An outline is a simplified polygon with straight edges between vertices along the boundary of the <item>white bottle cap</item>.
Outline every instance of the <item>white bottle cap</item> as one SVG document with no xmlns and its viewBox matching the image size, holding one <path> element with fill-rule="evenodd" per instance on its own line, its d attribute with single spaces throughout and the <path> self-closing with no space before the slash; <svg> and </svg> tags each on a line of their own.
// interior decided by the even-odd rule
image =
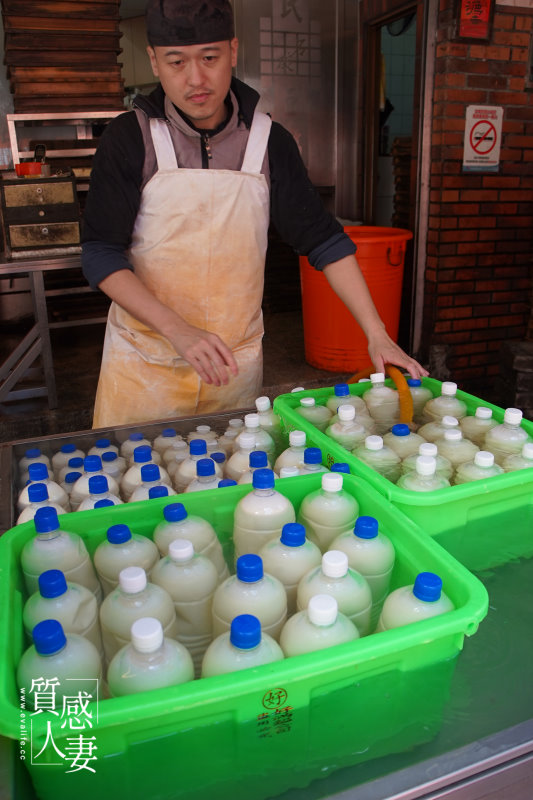
<svg viewBox="0 0 533 800">
<path fill-rule="evenodd" d="M 124 592 L 133 594 L 144 590 L 147 584 L 146 572 L 143 568 L 135 566 L 131 566 L 120 571 L 119 576 L 119 586 Z"/>
<path fill-rule="evenodd" d="M 309 619 L 312 623 L 318 626 L 328 626 L 333 624 L 336 620 L 338 612 L 338 605 L 336 599 L 330 595 L 324 594 L 318 594 L 310 598 L 307 611 Z"/>
<path fill-rule="evenodd" d="M 315 398 L 311 397 L 305 397 L 300 400 L 301 405 L 305 407 L 311 407 L 315 406 Z"/>
<path fill-rule="evenodd" d="M 384 445 L 382 437 L 377 435 L 371 435 L 365 438 L 365 445 L 368 450 L 375 451 L 382 450 Z"/>
<path fill-rule="evenodd" d="M 194 555 L 194 550 L 192 542 L 188 540 L 179 538 L 174 540 L 169 544 L 168 553 L 172 560 L 181 563 L 186 562 L 192 559 Z"/>
<path fill-rule="evenodd" d="M 293 388 L 291 391 L 291 393 L 297 393 L 295 392 L 305 391 L 305 388 L 301 386 L 300 386 Z"/>
<path fill-rule="evenodd" d="M 475 417 L 482 419 L 492 419 L 492 409 L 487 407 L 479 406 L 475 412 Z"/>
<path fill-rule="evenodd" d="M 321 481 L 321 486 L 324 491 L 333 493 L 340 492 L 343 487 L 343 477 L 341 473 L 323 473 Z"/>
<path fill-rule="evenodd" d="M 265 411 L 271 409 L 271 404 L 270 399 L 266 396 L 261 396 L 255 400 L 255 405 L 258 411 Z"/>
<path fill-rule="evenodd" d="M 528 442 L 523 445 L 523 446 L 521 454 L 523 458 L 530 460 L 533 460 L 533 442 Z"/>
<path fill-rule="evenodd" d="M 243 449 L 253 449 L 255 446 L 255 434 L 248 432 L 243 432 L 237 435 L 236 441 L 239 447 Z"/>
<path fill-rule="evenodd" d="M 131 641 L 135 649 L 142 653 L 147 653 L 154 652 L 160 648 L 163 643 L 164 635 L 161 623 L 158 619 L 151 617 L 143 617 L 135 621 L 131 627 Z"/>
<path fill-rule="evenodd" d="M 519 409 L 510 407 L 506 409 L 504 413 L 504 422 L 513 425 L 518 425 L 521 423 L 523 415 L 522 411 Z"/>
<path fill-rule="evenodd" d="M 350 404 L 343 404 L 338 407 L 338 415 L 340 420 L 345 421 L 352 421 L 355 417 L 355 408 Z"/>
<path fill-rule="evenodd" d="M 302 446 L 306 445 L 306 432 L 299 430 L 294 430 L 289 433 L 289 441 L 290 445 L 295 447 Z"/>
<path fill-rule="evenodd" d="M 279 478 L 293 477 L 297 476 L 301 473 L 297 465 L 289 466 L 281 467 L 279 474 Z"/>
<path fill-rule="evenodd" d="M 454 428 L 458 426 L 459 424 L 458 420 L 454 417 L 449 415 L 444 415 L 441 421 L 442 426 L 446 428 Z"/>
<path fill-rule="evenodd" d="M 177 439 L 173 441 L 168 449 L 174 451 L 174 450 L 178 451 L 182 450 L 184 451 L 188 448 L 188 444 L 184 441 L 180 439 Z"/>
<path fill-rule="evenodd" d="M 425 477 L 429 477 L 434 475 L 436 470 L 436 459 L 431 456 L 418 456 L 416 460 L 416 471 L 418 475 Z"/>
<path fill-rule="evenodd" d="M 242 419 L 238 418 L 234 418 L 229 420 L 228 425 L 229 428 L 233 428 L 238 429 L 242 428 L 244 426 L 244 422 Z"/>
<path fill-rule="evenodd" d="M 257 413 L 250 413 L 245 415 L 244 420 L 246 427 L 253 428 L 259 428 L 260 426 L 259 417 Z"/>
<path fill-rule="evenodd" d="M 482 451 L 482 450 L 475 453 L 474 460 L 475 465 L 484 468 L 491 468 L 494 464 L 494 453 L 487 451 Z"/>
<path fill-rule="evenodd" d="M 371 378 L 362 378 L 360 379 L 359 379 L 358 383 L 362 383 L 371 382 L 370 379 Z"/>
<path fill-rule="evenodd" d="M 442 383 L 441 392 L 442 396 L 455 396 L 458 388 L 456 382 L 446 381 Z"/>
<path fill-rule="evenodd" d="M 423 442 L 419 447 L 419 455 L 427 457 L 428 456 L 435 457 L 438 452 L 438 448 L 436 444 L 428 442 Z"/>
<path fill-rule="evenodd" d="M 370 380 L 372 384 L 376 383 L 383 382 L 385 381 L 385 377 L 384 373 L 377 372 L 370 375 Z"/>
<path fill-rule="evenodd" d="M 323 554 L 322 559 L 322 572 L 326 577 L 337 578 L 342 577 L 348 573 L 348 556 L 343 552 L 335 550 L 330 550 Z"/>
<path fill-rule="evenodd" d="M 443 438 L 447 441 L 459 441 L 463 438 L 461 430 L 454 429 L 444 431 L 444 436 Z"/>
<path fill-rule="evenodd" d="M 211 430 L 210 426 L 206 425 L 198 425 L 196 428 L 196 432 L 203 434 L 210 432 Z"/>
</svg>

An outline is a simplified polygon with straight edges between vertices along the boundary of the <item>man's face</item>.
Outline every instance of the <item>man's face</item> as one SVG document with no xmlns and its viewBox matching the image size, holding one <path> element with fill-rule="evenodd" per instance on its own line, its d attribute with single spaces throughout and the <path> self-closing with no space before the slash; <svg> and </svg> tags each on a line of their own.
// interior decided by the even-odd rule
<svg viewBox="0 0 533 800">
<path fill-rule="evenodd" d="M 212 129 L 224 121 L 227 113 L 224 103 L 231 82 L 232 68 L 236 66 L 237 60 L 238 40 L 235 38 L 230 41 L 223 41 L 206 44 L 183 46 L 163 46 L 147 47 L 154 75 L 158 77 L 167 97 L 199 128 Z"/>
</svg>

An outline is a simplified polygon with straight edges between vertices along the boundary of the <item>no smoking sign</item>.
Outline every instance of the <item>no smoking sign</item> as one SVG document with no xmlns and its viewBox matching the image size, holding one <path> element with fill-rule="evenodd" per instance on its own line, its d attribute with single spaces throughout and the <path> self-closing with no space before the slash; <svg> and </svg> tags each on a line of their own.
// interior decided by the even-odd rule
<svg viewBox="0 0 533 800">
<path fill-rule="evenodd" d="M 486 106 L 468 106 L 466 112 L 463 163 L 463 171 L 497 171 L 499 164 L 502 130 L 503 108 Z"/>
</svg>

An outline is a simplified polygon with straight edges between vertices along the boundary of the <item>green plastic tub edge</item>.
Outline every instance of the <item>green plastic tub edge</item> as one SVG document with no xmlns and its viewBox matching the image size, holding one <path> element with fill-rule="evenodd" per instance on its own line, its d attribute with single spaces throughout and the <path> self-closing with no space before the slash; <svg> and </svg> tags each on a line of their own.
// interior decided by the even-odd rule
<svg viewBox="0 0 533 800">
<path fill-rule="evenodd" d="M 244 672 L 197 681 L 179 687 L 104 701 L 99 704 L 99 720 L 94 730 L 98 751 L 94 775 L 84 770 L 66 775 L 64 766 L 36 765 L 28 767 L 39 798 L 58 800 L 76 795 L 77 800 L 92 800 L 98 791 L 104 798 L 119 790 L 129 799 L 196 800 L 215 796 L 227 800 L 244 791 L 258 800 L 307 783 L 338 768 L 410 748 L 437 734 L 455 665 L 465 635 L 472 635 L 488 611 L 488 596 L 482 584 L 440 546 L 427 537 L 370 486 L 353 476 L 345 476 L 345 488 L 358 499 L 361 513 L 375 515 L 396 546 L 397 558 L 391 589 L 412 582 L 420 570 L 438 571 L 456 609 L 448 614 L 344 645 Z M 18 559 L 23 543 L 33 535 L 32 522 L 10 530 L 0 538 L 0 640 L 4 654 L 0 663 L 0 734 L 18 739 L 20 715 L 13 671 L 23 649 L 21 615 L 23 599 Z M 169 499 L 156 500 L 66 515 L 61 520 L 64 527 L 80 534 L 92 552 L 109 525 L 125 521 L 135 532 L 150 535 Z M 230 538 L 235 503 L 252 488 L 239 485 L 209 492 L 193 493 L 179 497 L 189 512 L 205 516 L 214 524 L 223 543 Z M 320 476 L 279 480 L 277 486 L 298 508 L 304 495 L 320 487 Z M 34 751 L 44 743 L 44 721 L 36 718 Z"/>
<path fill-rule="evenodd" d="M 468 568 L 477 571 L 497 566 L 515 558 L 533 555 L 533 536 L 529 533 L 533 526 L 533 469 L 516 471 L 484 480 L 424 493 L 413 492 L 397 486 L 359 460 L 349 451 L 320 431 L 295 411 L 301 397 L 313 396 L 318 404 L 324 404 L 333 391 L 333 386 L 280 395 L 274 400 L 274 410 L 281 417 L 285 432 L 298 428 L 306 432 L 308 446 L 318 446 L 323 452 L 323 463 L 329 466 L 337 461 L 349 463 L 351 472 L 369 483 L 426 533 L 432 536 Z M 504 409 L 459 390 L 456 395 L 465 402 L 471 414 L 480 404 L 491 408 L 495 419 L 503 421 Z M 425 377 L 421 382 L 437 396 L 441 391 L 441 381 Z M 368 382 L 350 385 L 351 394 L 361 395 L 371 386 Z M 533 439 L 533 422 L 524 419 L 522 426 Z M 502 536 L 502 530 L 514 532 L 512 536 Z M 529 526 L 523 524 L 524 514 L 531 521 Z M 387 385 L 394 385 L 389 379 Z"/>
</svg>

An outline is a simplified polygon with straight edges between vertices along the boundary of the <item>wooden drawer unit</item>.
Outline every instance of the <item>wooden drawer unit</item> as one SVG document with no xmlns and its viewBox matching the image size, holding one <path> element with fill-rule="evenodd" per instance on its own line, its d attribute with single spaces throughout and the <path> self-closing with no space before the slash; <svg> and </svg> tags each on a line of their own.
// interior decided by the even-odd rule
<svg viewBox="0 0 533 800">
<path fill-rule="evenodd" d="M 46 253 L 51 249 L 62 251 L 70 251 L 80 247 L 80 211 L 74 178 L 40 178 L 34 179 L 3 179 L 0 184 L 2 223 L 6 249 L 10 256 L 27 255 L 29 251 Z"/>
</svg>

